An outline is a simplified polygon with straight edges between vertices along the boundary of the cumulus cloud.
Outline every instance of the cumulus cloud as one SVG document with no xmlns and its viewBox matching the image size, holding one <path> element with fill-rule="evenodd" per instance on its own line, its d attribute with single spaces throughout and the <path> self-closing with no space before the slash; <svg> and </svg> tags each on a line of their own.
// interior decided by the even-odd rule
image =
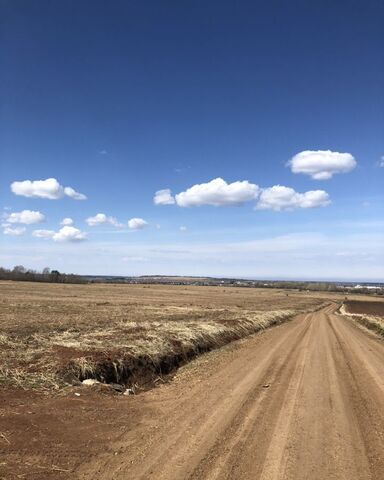
<svg viewBox="0 0 384 480">
<path fill-rule="evenodd" d="M 87 236 L 87 234 L 76 228 L 72 226 L 63 226 L 58 232 L 54 233 L 52 237 L 55 242 L 76 242 L 85 240 Z"/>
<path fill-rule="evenodd" d="M 182 232 L 183 232 L 187 231 L 187 227 L 185 226 L 180 226 L 179 230 Z"/>
<path fill-rule="evenodd" d="M 140 218 L 133 218 L 128 221 L 128 227 L 133 230 L 139 230 L 144 228 L 149 224 L 144 219 Z"/>
<path fill-rule="evenodd" d="M 24 210 L 20 212 L 14 212 L 6 216 L 6 221 L 12 224 L 18 223 L 23 224 L 28 224 L 26 225 L 33 224 L 42 222 L 45 220 L 45 216 L 38 211 Z"/>
<path fill-rule="evenodd" d="M 71 187 L 64 187 L 54 178 L 49 178 L 45 180 L 38 180 L 30 181 L 32 180 L 16 181 L 11 184 L 11 190 L 14 194 L 26 197 L 50 199 L 53 200 L 62 198 L 67 196 L 76 200 L 84 200 L 88 197 L 76 191 Z"/>
<path fill-rule="evenodd" d="M 221 178 L 216 178 L 207 183 L 198 184 L 194 185 L 185 191 L 175 195 L 176 204 L 181 207 L 186 207 L 208 205 L 216 206 L 237 205 L 253 200 L 257 197 L 260 190 L 258 186 L 247 181 L 237 181 L 229 184 Z"/>
<path fill-rule="evenodd" d="M 349 153 L 334 152 L 329 150 L 323 151 L 322 150 L 314 151 L 307 150 L 297 154 L 287 163 L 293 173 L 300 173 L 309 175 L 312 178 L 316 180 L 324 180 L 332 178 L 333 175 L 339 173 L 346 173 L 354 169 L 357 163 L 353 156 Z"/>
<path fill-rule="evenodd" d="M 73 223 L 74 223 L 72 218 L 67 217 L 63 219 L 60 223 L 60 225 L 65 226 L 73 225 Z"/>
<path fill-rule="evenodd" d="M 175 200 L 171 193 L 171 189 L 163 189 L 157 191 L 154 196 L 153 201 L 155 205 L 168 205 L 175 204 Z"/>
<path fill-rule="evenodd" d="M 279 185 L 275 185 L 275 186 L 265 189 L 261 192 L 258 202 L 257 201 L 256 209 L 260 210 L 273 210 L 277 211 L 286 210 L 292 210 L 300 208 L 306 208 L 323 207 L 329 205 L 330 201 L 328 193 L 322 190 L 308 191 L 304 193 L 298 193 L 292 188 Z"/>
<path fill-rule="evenodd" d="M 41 238 L 48 239 L 53 237 L 55 233 L 56 232 L 52 230 L 40 229 L 39 230 L 35 230 L 32 232 L 32 236 L 39 238 Z"/>
<path fill-rule="evenodd" d="M 119 223 L 115 217 L 108 216 L 103 213 L 97 213 L 94 217 L 89 217 L 86 219 L 86 223 L 90 226 L 95 226 L 103 224 L 110 224 L 116 227 L 121 227 L 124 225 L 120 223 Z"/>
<path fill-rule="evenodd" d="M 51 239 L 57 242 L 77 242 L 85 240 L 87 238 L 87 234 L 76 228 L 72 226 L 66 225 L 57 231 L 50 230 L 46 230 L 44 229 L 34 230 L 31 235 L 37 238 L 47 239 Z"/>
<path fill-rule="evenodd" d="M 24 227 L 12 227 L 11 225 L 7 224 L 2 224 L 1 226 L 3 229 L 3 234 L 13 236 L 19 236 L 23 235 L 26 231 L 26 228 Z"/>
</svg>

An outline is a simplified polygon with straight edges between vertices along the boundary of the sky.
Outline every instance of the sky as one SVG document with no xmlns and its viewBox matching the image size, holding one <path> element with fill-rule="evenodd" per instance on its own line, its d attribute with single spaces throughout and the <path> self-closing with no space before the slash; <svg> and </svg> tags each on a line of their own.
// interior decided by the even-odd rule
<svg viewBox="0 0 384 480">
<path fill-rule="evenodd" d="M 0 265 L 11 269 L 15 264 L 38 270 L 47 267 L 69 273 L 115 275 L 202 275 L 270 279 L 298 279 L 384 281 L 384 14 L 384 3 L 378 0 L 265 1 L 189 0 L 112 0 L 54 1 L 0 0 L 0 69 L 0 168 L 1 240 Z"/>
</svg>

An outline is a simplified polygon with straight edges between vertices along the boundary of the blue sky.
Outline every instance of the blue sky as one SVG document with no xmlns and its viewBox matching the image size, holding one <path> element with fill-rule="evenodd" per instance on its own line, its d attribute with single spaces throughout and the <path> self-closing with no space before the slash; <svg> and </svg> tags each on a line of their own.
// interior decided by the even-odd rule
<svg viewBox="0 0 384 480">
<path fill-rule="evenodd" d="M 0 5 L 2 22 L 0 147 L 2 224 L 0 264 L 7 267 L 19 264 L 38 269 L 48 266 L 62 271 L 89 274 L 174 274 L 277 278 L 384 280 L 384 219 L 383 215 L 384 179 L 384 32 L 384 7 L 382 1 L 272 1 L 268 2 L 190 1 L 46 1 L 3 0 Z M 155 192 L 167 189 L 160 204 L 154 204 Z M 70 218 L 66 225 L 59 225 L 64 218 Z M 87 197 L 81 201 L 74 191 Z M 35 183 L 54 178 L 56 182 Z"/>
</svg>

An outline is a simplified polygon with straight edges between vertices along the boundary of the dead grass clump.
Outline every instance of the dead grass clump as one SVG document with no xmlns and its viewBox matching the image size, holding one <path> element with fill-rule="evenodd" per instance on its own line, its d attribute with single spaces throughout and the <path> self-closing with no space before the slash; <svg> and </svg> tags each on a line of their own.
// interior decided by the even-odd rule
<svg viewBox="0 0 384 480">
<path fill-rule="evenodd" d="M 166 322 L 142 326 L 141 332 L 146 332 L 145 336 L 136 337 L 134 342 L 125 345 L 122 337 L 117 348 L 102 352 L 95 350 L 87 356 L 71 360 L 62 373 L 63 377 L 81 380 L 93 378 L 105 383 L 122 383 L 126 384 L 141 383 L 149 383 L 160 376 L 168 374 L 200 354 L 222 346 L 228 343 L 287 320 L 293 316 L 295 311 L 283 311 L 255 313 L 248 318 L 214 323 L 184 322 L 185 323 Z M 135 329 L 135 325 L 130 324 L 131 328 Z M 110 338 L 117 338 L 113 334 Z"/>
</svg>

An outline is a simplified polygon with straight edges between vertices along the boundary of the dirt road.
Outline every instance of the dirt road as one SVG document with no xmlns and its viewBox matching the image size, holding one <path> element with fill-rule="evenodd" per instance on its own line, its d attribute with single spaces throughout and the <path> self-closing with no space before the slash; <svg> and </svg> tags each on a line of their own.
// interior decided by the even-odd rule
<svg viewBox="0 0 384 480">
<path fill-rule="evenodd" d="M 195 479 L 326 480 L 384 479 L 384 343 L 356 326 L 353 322 L 334 313 L 335 305 L 322 310 L 302 317 L 241 342 L 236 347 L 203 359 L 179 374 L 173 383 L 134 398 L 132 402 L 141 402 L 146 413 L 136 428 L 123 434 L 105 453 L 80 467 L 76 479 L 119 479 L 174 480 Z"/>
</svg>

